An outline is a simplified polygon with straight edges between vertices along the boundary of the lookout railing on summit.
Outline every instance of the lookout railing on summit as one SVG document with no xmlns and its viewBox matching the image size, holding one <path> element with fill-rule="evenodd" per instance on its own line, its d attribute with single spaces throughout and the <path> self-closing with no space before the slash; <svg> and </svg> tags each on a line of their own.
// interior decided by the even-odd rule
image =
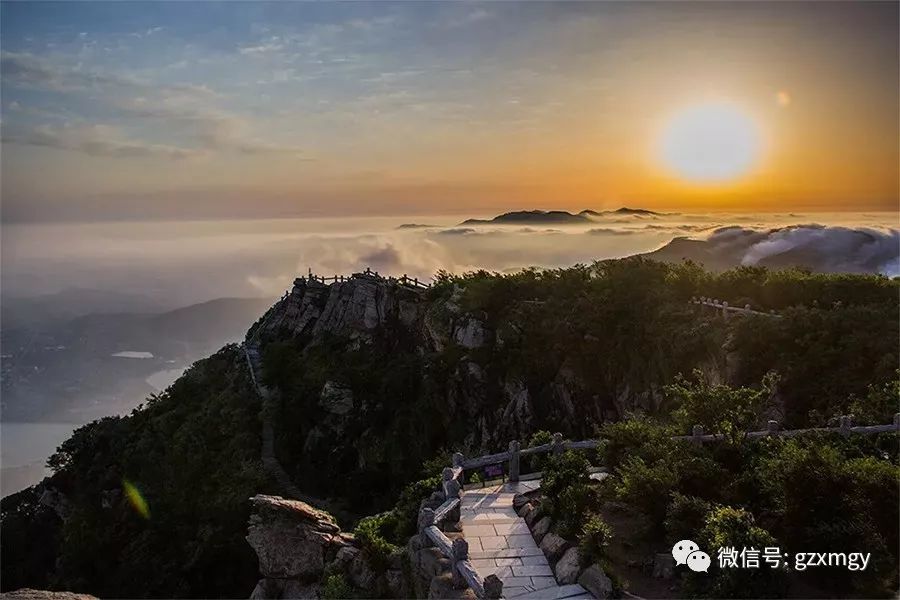
<svg viewBox="0 0 900 600">
<path fill-rule="evenodd" d="M 754 315 L 776 318 L 782 317 L 773 310 L 769 312 L 760 311 L 752 309 L 749 304 L 745 304 L 743 308 L 729 306 L 728 302 L 706 297 L 695 297 L 690 301 L 694 304 L 714 309 L 714 312 L 721 312 L 722 316 L 727 319 L 730 312 L 739 316 Z"/>
<path fill-rule="evenodd" d="M 415 277 L 410 279 L 406 273 L 400 277 L 384 276 L 375 271 L 370 268 L 366 268 L 363 272 L 358 273 L 354 273 L 348 276 L 340 275 L 327 276 L 317 275 L 310 271 L 305 279 L 307 281 L 313 281 L 324 284 L 337 283 L 341 283 L 355 279 L 373 279 L 419 289 L 426 289 L 431 287 L 430 283 L 419 279 Z M 299 279 L 296 281 L 301 281 L 304 279 Z"/>
</svg>

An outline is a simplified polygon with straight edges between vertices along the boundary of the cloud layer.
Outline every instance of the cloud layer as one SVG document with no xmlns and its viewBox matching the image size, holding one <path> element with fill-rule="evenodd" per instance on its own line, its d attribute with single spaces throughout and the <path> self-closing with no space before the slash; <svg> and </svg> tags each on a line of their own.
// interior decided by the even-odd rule
<svg viewBox="0 0 900 600">
<path fill-rule="evenodd" d="M 288 219 L 265 221 L 134 223 L 103 223 L 88 225 L 6 225 L 3 232 L 2 279 L 4 294 L 48 293 L 73 286 L 136 292 L 181 304 L 225 296 L 278 294 L 309 269 L 323 275 L 348 274 L 370 267 L 383 273 L 428 279 L 439 270 L 462 272 L 477 269 L 507 272 L 529 267 L 555 268 L 654 251 L 686 236 L 699 241 L 723 258 L 723 266 L 811 264 L 824 271 L 899 274 L 900 239 L 895 214 L 731 215 L 664 215 L 649 221 L 637 217 L 574 227 L 477 226 L 460 228 L 460 217 L 430 218 L 428 227 L 398 228 L 401 224 L 422 222 L 415 217 L 355 219 Z M 810 223 L 813 218 L 828 225 Z M 677 253 L 668 258 L 681 260 Z"/>
</svg>

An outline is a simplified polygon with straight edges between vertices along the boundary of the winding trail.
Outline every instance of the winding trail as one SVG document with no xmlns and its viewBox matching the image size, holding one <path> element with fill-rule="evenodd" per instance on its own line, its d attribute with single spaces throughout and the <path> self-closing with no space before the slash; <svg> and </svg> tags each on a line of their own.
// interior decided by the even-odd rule
<svg viewBox="0 0 900 600">
<path fill-rule="evenodd" d="M 276 394 L 264 385 L 258 375 L 261 371 L 261 359 L 258 345 L 255 340 L 247 340 L 242 347 L 254 387 L 261 400 L 261 414 L 262 432 L 261 461 L 267 473 L 273 477 L 283 492 L 290 498 L 300 500 L 319 508 L 324 508 L 328 506 L 327 502 L 303 492 L 295 485 L 276 457 L 274 449 L 274 428 L 272 422 L 272 416 L 275 410 Z"/>
</svg>

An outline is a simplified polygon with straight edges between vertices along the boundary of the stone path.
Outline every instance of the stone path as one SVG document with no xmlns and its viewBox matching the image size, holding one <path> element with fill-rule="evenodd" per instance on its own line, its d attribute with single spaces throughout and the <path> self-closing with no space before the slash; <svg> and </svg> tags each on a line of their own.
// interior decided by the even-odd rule
<svg viewBox="0 0 900 600">
<path fill-rule="evenodd" d="M 475 569 L 482 579 L 494 573 L 503 581 L 503 597 L 521 600 L 544 599 L 580 599 L 593 597 L 579 584 L 561 586 L 557 584 L 547 560 L 534 540 L 524 519 L 518 516 L 513 507 L 513 499 L 516 494 L 534 490 L 541 486 L 539 481 L 509 483 L 465 491 L 462 496 L 460 522 L 463 534 L 469 545 L 469 555 Z"/>
</svg>

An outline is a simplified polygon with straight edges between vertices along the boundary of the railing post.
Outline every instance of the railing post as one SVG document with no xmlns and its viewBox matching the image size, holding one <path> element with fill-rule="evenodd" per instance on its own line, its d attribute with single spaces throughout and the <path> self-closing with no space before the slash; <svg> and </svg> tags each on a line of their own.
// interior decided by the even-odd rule
<svg viewBox="0 0 900 600">
<path fill-rule="evenodd" d="M 433 508 L 424 508 L 420 510 L 418 517 L 417 527 L 420 534 L 424 534 L 425 529 L 433 525 L 435 517 Z"/>
<path fill-rule="evenodd" d="M 774 420 L 768 420 L 767 424 L 768 436 L 779 436 L 779 431 L 778 422 Z"/>
<path fill-rule="evenodd" d="M 562 433 L 558 432 L 553 434 L 552 439 L 552 446 L 551 450 L 552 454 L 557 455 L 562 454 L 564 450 L 563 439 Z"/>
<path fill-rule="evenodd" d="M 484 579 L 483 585 L 485 593 L 485 597 L 492 600 L 498 599 L 502 597 L 503 582 L 495 574 L 491 574 Z"/>
<path fill-rule="evenodd" d="M 451 477 L 450 479 L 443 482 L 443 491 L 446 499 L 455 498 L 460 498 L 460 482 L 459 482 Z"/>
<path fill-rule="evenodd" d="M 509 443 L 510 460 L 509 461 L 509 481 L 515 483 L 519 481 L 520 469 L 520 441 L 514 440 Z"/>
<path fill-rule="evenodd" d="M 844 415 L 840 417 L 839 433 L 845 437 L 850 436 L 852 424 L 852 417 L 848 415 Z"/>
<path fill-rule="evenodd" d="M 467 587 L 467 583 L 458 568 L 458 563 L 462 562 L 468 559 L 468 543 L 465 539 L 457 538 L 452 541 L 451 548 L 451 556 L 449 557 L 451 561 L 451 570 L 454 586 L 461 588 Z"/>
<path fill-rule="evenodd" d="M 895 430 L 899 431 L 900 433 L 900 413 L 896 413 L 894 416 L 893 422 Z"/>
<path fill-rule="evenodd" d="M 725 300 L 722 303 L 722 315 L 725 320 L 727 320 L 729 316 L 728 311 L 728 304 Z"/>
<path fill-rule="evenodd" d="M 702 442 L 702 437 L 704 433 L 703 427 L 698 424 L 693 426 L 692 434 L 693 438 L 692 440 L 694 443 L 701 444 Z"/>
<path fill-rule="evenodd" d="M 457 452 L 452 455 L 452 466 L 457 467 L 461 467 L 464 460 L 464 456 L 461 452 Z"/>
</svg>

